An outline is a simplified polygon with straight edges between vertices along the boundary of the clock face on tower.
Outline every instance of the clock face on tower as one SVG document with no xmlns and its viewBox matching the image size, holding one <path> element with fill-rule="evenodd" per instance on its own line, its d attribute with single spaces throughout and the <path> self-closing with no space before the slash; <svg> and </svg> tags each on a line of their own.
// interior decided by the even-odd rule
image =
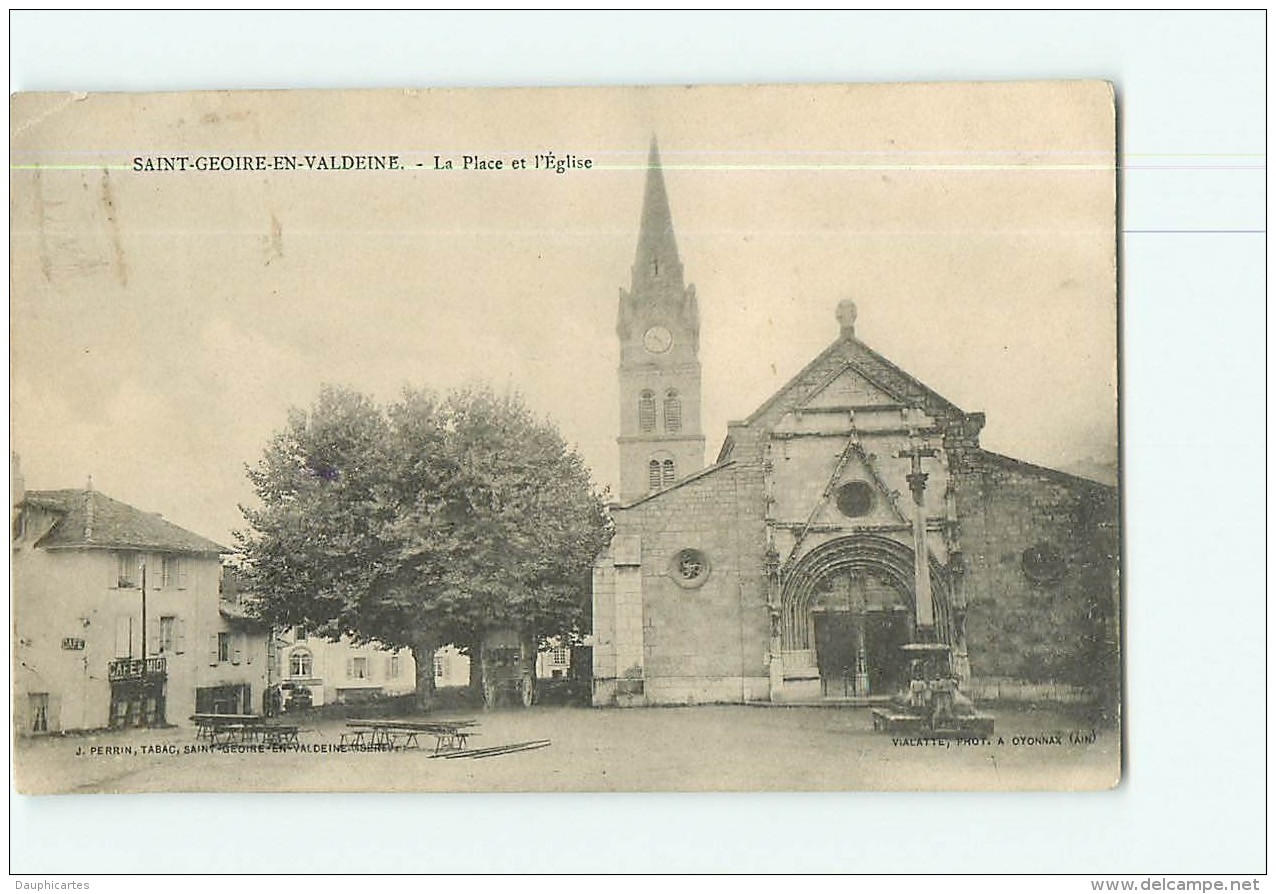
<svg viewBox="0 0 1276 894">
<path fill-rule="evenodd" d="M 648 352 L 654 354 L 662 354 L 669 350 L 673 342 L 673 337 L 669 330 L 661 326 L 656 326 L 648 329 L 643 336 L 643 345 Z"/>
</svg>

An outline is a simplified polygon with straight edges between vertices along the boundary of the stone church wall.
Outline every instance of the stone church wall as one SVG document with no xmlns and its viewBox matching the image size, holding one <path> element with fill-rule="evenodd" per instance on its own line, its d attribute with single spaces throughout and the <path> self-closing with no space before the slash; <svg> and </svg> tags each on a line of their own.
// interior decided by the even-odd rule
<svg viewBox="0 0 1276 894">
<path fill-rule="evenodd" d="M 726 465 L 616 513 L 617 537 L 636 534 L 641 538 L 643 694 L 645 704 L 675 704 L 733 702 L 767 697 L 766 657 L 769 633 L 761 560 L 764 544 L 761 510 L 763 491 L 761 472 Z M 708 560 L 709 568 L 701 580 L 679 581 L 678 561 L 681 551 L 695 549 Z M 617 678 L 632 669 L 615 666 Z"/>
<path fill-rule="evenodd" d="M 1116 691 L 1116 622 L 1117 502 L 1114 488 L 981 451 L 956 483 L 961 516 L 961 542 L 966 566 L 967 622 L 974 692 L 1020 697 L 1081 698 L 1088 692 Z"/>
</svg>

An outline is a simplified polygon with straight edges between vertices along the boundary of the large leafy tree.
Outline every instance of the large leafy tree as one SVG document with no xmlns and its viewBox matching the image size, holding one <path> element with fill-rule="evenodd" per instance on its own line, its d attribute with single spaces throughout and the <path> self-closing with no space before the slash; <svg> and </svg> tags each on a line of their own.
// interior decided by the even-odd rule
<svg viewBox="0 0 1276 894">
<path fill-rule="evenodd" d="M 409 391 L 384 409 L 362 394 L 327 387 L 308 411 L 295 410 L 249 473 L 260 505 L 243 509 L 249 527 L 238 535 L 242 560 L 258 599 L 257 611 L 264 620 L 284 626 L 303 625 L 331 638 L 343 636 L 411 649 L 416 660 L 418 704 L 427 709 L 433 698 L 433 652 L 449 642 L 475 653 L 485 631 L 510 626 L 531 640 L 578 637 L 588 604 L 592 561 L 610 536 L 603 502 L 578 454 L 549 422 L 536 418 L 516 396 L 500 396 L 485 388 L 462 389 L 442 399 L 424 391 Z"/>
</svg>

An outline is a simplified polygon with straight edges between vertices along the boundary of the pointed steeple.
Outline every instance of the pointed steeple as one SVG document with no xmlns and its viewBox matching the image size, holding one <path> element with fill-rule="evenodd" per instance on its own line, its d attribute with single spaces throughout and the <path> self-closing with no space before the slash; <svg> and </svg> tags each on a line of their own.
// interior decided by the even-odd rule
<svg viewBox="0 0 1276 894">
<path fill-rule="evenodd" d="M 694 286 L 685 285 L 683 267 L 677 248 L 657 143 L 653 136 L 648 156 L 639 231 L 630 290 L 619 289 L 617 332 L 620 343 L 619 383 L 621 422 L 618 443 L 620 458 L 619 494 L 622 501 L 630 502 L 669 485 L 704 466 L 704 436 L 700 428 L 701 369 L 698 357 L 699 315 Z"/>
<path fill-rule="evenodd" d="M 676 290 L 680 293 L 683 287 L 683 271 L 676 244 L 670 208 L 656 139 L 653 135 L 650 145 L 639 235 L 632 275 L 632 293 L 639 294 L 656 285 L 655 291 Z"/>
</svg>

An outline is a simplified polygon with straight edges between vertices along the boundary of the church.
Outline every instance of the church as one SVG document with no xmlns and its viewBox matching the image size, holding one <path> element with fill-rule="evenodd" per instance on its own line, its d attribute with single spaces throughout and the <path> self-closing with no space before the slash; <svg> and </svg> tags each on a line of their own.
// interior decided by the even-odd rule
<svg viewBox="0 0 1276 894">
<path fill-rule="evenodd" d="M 700 324 L 695 289 L 685 281 L 658 152 L 652 143 L 631 283 L 619 296 L 619 499 L 612 509 L 616 535 L 593 569 L 593 704 L 600 707 L 712 703 L 871 704 L 886 700 L 908 682 L 905 644 L 923 639 L 948 646 L 952 673 L 974 698 L 1116 703 L 1119 691 L 1119 497 L 1115 487 L 981 449 L 982 412 L 966 412 L 859 340 L 855 304 L 844 300 L 829 317 L 832 342 L 789 382 L 742 421 L 731 422 L 715 459 L 707 465 L 701 418 Z"/>
</svg>

